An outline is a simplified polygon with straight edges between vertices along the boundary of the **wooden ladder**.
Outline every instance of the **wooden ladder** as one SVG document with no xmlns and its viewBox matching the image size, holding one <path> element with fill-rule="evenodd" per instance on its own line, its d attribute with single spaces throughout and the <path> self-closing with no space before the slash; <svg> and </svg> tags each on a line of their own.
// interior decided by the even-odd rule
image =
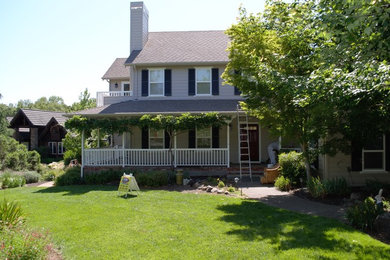
<svg viewBox="0 0 390 260">
<path fill-rule="evenodd" d="M 243 111 L 237 104 L 237 122 L 239 151 L 239 161 L 240 179 L 241 181 L 243 176 L 249 176 L 252 183 L 252 171 L 250 154 L 249 131 L 248 120 L 248 116 L 247 112 Z"/>
</svg>

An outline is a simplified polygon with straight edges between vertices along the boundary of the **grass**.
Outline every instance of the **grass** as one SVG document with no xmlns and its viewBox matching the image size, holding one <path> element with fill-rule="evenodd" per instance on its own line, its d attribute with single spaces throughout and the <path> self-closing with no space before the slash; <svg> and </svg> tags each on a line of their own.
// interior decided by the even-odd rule
<svg viewBox="0 0 390 260">
<path fill-rule="evenodd" d="M 222 196 L 190 194 L 157 190 L 143 191 L 139 196 L 117 197 L 116 187 L 102 186 L 69 186 L 65 187 L 37 188 L 33 187 L 9 189 L 0 192 L 0 200 L 4 196 L 9 200 L 16 200 L 21 203 L 29 225 L 38 228 L 44 228 L 50 232 L 54 240 L 61 248 L 66 259 L 232 259 L 390 259 L 390 247 L 364 234 L 334 220 L 295 213 L 267 206 L 259 202 Z"/>
</svg>

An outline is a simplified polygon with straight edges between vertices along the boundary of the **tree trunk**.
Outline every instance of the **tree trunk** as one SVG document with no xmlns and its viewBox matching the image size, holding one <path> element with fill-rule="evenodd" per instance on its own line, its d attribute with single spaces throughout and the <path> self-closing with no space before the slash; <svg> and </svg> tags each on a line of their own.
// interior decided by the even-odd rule
<svg viewBox="0 0 390 260">
<path fill-rule="evenodd" d="M 305 167 L 307 180 L 309 183 L 309 181 L 311 177 L 310 160 L 309 152 L 308 149 L 308 145 L 307 143 L 303 143 L 302 146 L 302 151 L 304 158 Z"/>
</svg>

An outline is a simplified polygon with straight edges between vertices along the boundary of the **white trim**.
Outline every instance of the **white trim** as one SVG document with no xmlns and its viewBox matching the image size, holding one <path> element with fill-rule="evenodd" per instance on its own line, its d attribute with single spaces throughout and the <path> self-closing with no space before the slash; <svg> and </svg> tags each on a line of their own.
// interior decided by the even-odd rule
<svg viewBox="0 0 390 260">
<path fill-rule="evenodd" d="M 156 68 L 150 69 L 149 67 L 148 72 L 148 96 L 153 97 L 161 97 L 165 95 L 165 68 Z M 162 83 L 163 87 L 162 94 L 151 94 L 150 87 L 151 83 Z M 150 71 L 162 71 L 162 82 L 151 82 L 150 77 Z"/>
<path fill-rule="evenodd" d="M 361 173 L 365 173 L 380 172 L 386 172 L 386 144 L 385 139 L 386 137 L 383 133 L 382 138 L 382 145 L 383 149 L 381 150 L 365 150 L 363 147 L 362 152 L 362 169 Z M 383 168 L 375 168 L 365 169 L 364 156 L 365 153 L 382 153 Z"/>
<path fill-rule="evenodd" d="M 207 149 L 212 148 L 212 127 L 208 127 L 209 128 L 210 136 L 210 147 L 206 148 L 206 147 L 199 148 L 202 149 Z M 198 137 L 198 128 L 196 128 L 195 131 L 195 147 L 198 148 L 198 141 L 197 143 Z M 207 126 L 206 128 L 201 128 L 203 129 L 207 129 Z M 203 138 L 201 139 L 205 139 L 207 138 Z"/>
<path fill-rule="evenodd" d="M 195 96 L 212 96 L 212 67 L 195 67 Z M 210 85 L 209 90 L 209 94 L 198 94 L 198 84 L 197 75 L 197 71 L 201 69 L 206 69 L 210 71 L 210 81 L 199 81 L 199 83 L 209 83 Z"/>
<path fill-rule="evenodd" d="M 163 143 L 163 144 L 161 148 L 151 148 L 150 145 L 151 141 L 150 143 L 151 136 L 150 133 L 151 129 L 149 127 L 148 130 L 148 149 L 165 149 L 165 133 L 164 129 L 156 130 L 154 131 L 163 131 L 163 137 L 162 135 Z"/>
<path fill-rule="evenodd" d="M 63 155 L 64 151 L 63 142 L 57 142 L 57 154 L 59 155 Z M 61 150 L 60 148 L 61 146 Z"/>
</svg>

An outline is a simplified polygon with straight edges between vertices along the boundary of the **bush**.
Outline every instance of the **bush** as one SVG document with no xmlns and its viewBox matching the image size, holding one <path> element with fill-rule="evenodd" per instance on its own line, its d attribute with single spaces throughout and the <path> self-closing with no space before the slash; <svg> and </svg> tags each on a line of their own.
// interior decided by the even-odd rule
<svg viewBox="0 0 390 260">
<path fill-rule="evenodd" d="M 10 188 L 19 187 L 23 186 L 26 182 L 24 177 L 8 172 L 1 174 L 0 179 L 2 184 L 2 188 Z"/>
<path fill-rule="evenodd" d="M 68 168 L 60 175 L 55 179 L 55 185 L 58 186 L 62 186 L 73 185 L 82 184 L 82 180 L 80 174 L 81 170 L 80 167 L 71 167 L 69 168 Z"/>
<path fill-rule="evenodd" d="M 28 164 L 28 168 L 31 170 L 37 170 L 40 164 L 41 160 L 40 154 L 36 151 L 29 151 L 28 154 L 27 162 Z"/>
<path fill-rule="evenodd" d="M 383 208 L 377 206 L 374 199 L 371 197 L 367 197 L 364 201 L 348 209 L 347 212 L 346 216 L 351 225 L 362 230 L 372 230 L 374 222 L 377 216 L 383 213 Z"/>
<path fill-rule="evenodd" d="M 291 188 L 291 183 L 290 179 L 286 178 L 283 176 L 279 176 L 275 181 L 274 187 L 275 186 L 278 190 L 285 191 L 289 191 Z"/>
<path fill-rule="evenodd" d="M 46 181 L 53 181 L 57 178 L 56 177 L 61 175 L 64 174 L 64 170 L 60 169 L 49 169 L 47 168 L 42 171 L 42 179 Z"/>
<path fill-rule="evenodd" d="M 91 173 L 85 174 L 84 180 L 85 184 L 91 185 L 98 184 L 104 184 L 115 181 L 119 182 L 122 175 L 123 175 L 123 171 L 105 170 L 107 171 L 102 171 L 94 173 Z"/>
<path fill-rule="evenodd" d="M 214 186 L 218 185 L 218 180 L 214 178 L 209 176 L 206 181 L 208 185 Z"/>
<path fill-rule="evenodd" d="M 137 181 L 137 182 L 140 186 L 155 187 L 165 186 L 172 182 L 172 176 L 171 172 L 167 171 L 149 171 L 147 172 L 143 172 L 135 173 L 134 175 Z"/>
<path fill-rule="evenodd" d="M 23 221 L 21 206 L 17 202 L 13 201 L 9 202 L 5 199 L 3 199 L 3 200 L 0 204 L 0 230 L 1 230 L 5 227 L 14 227 L 22 223 Z"/>
<path fill-rule="evenodd" d="M 320 178 L 318 177 L 312 177 L 309 181 L 307 186 L 310 193 L 314 198 L 324 198 L 326 195 L 326 191 L 324 186 Z"/>
<path fill-rule="evenodd" d="M 227 191 L 231 193 L 235 192 L 235 188 L 230 185 L 227 189 Z"/>
<path fill-rule="evenodd" d="M 281 169 L 280 174 L 291 181 L 291 186 L 295 187 L 300 185 L 301 181 L 301 179 L 304 180 L 306 175 L 305 170 L 305 166 L 304 159 L 302 155 L 302 153 L 298 153 L 294 151 L 287 153 L 283 153 L 279 155 L 279 163 L 281 167 Z"/>
<path fill-rule="evenodd" d="M 223 181 L 218 179 L 218 186 L 217 184 L 218 188 L 224 188 L 225 186 L 224 182 Z"/>
<path fill-rule="evenodd" d="M 30 231 L 23 227 L 19 227 L 17 228 L 5 228 L 0 231 L 1 242 L 0 255 L 0 259 L 47 259 L 49 242 L 47 236 L 41 233 L 34 231 Z"/>
<path fill-rule="evenodd" d="M 326 195 L 329 196 L 337 196 L 339 197 L 348 195 L 350 192 L 350 190 L 345 179 L 346 178 L 333 178 L 335 179 L 325 180 L 323 183 Z"/>
<path fill-rule="evenodd" d="M 36 172 L 31 172 L 31 171 L 29 172 L 24 172 L 22 176 L 24 177 L 27 184 L 31 183 L 35 183 L 39 182 L 39 181 L 41 177 L 41 175 Z"/>
</svg>

